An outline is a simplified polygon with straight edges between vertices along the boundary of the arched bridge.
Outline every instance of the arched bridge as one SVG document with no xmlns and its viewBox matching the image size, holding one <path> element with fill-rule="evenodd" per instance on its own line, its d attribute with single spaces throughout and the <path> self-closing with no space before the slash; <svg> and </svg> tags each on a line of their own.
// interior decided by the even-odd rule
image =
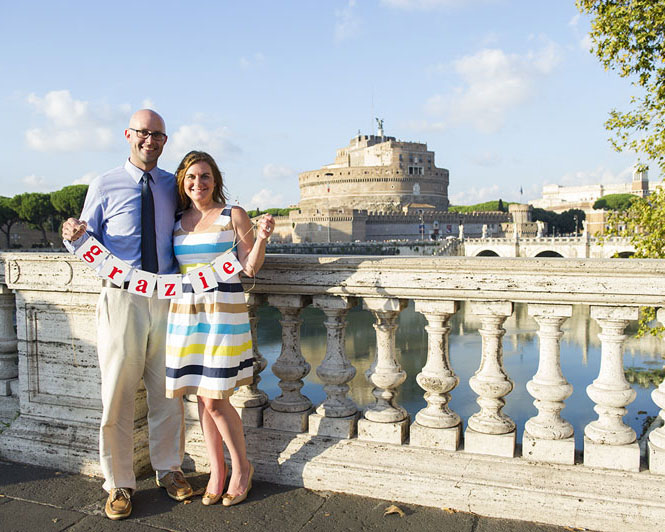
<svg viewBox="0 0 665 532">
<path fill-rule="evenodd" d="M 630 257 L 634 252 L 634 247 L 627 238 L 606 238 L 603 242 L 596 238 L 583 235 L 578 237 L 543 237 L 521 238 L 465 238 L 462 243 L 462 255 L 470 257 L 477 256 L 522 257 L 597 258 L 610 258 L 616 256 L 624 258 Z"/>
</svg>

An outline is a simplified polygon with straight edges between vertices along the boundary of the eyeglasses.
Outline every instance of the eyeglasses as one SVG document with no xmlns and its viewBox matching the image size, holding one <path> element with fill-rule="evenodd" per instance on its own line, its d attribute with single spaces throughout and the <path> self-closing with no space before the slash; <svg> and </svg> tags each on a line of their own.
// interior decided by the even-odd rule
<svg viewBox="0 0 665 532">
<path fill-rule="evenodd" d="M 146 129 L 142 129 L 140 130 L 132 128 L 127 128 L 135 132 L 140 139 L 146 139 L 150 136 L 157 141 L 162 141 L 166 138 L 166 134 L 159 131 L 150 131 Z"/>
</svg>

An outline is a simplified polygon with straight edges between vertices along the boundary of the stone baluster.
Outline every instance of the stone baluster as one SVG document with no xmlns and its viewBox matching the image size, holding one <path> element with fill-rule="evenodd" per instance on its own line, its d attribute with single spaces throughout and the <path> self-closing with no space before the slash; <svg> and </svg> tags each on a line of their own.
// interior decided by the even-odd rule
<svg viewBox="0 0 665 532">
<path fill-rule="evenodd" d="M 465 435 L 464 450 L 469 452 L 509 457 L 514 457 L 516 432 L 514 421 L 501 411 L 505 403 L 504 398 L 513 388 L 513 383 L 508 377 L 503 366 L 503 355 L 502 338 L 505 332 L 502 326 L 506 319 L 512 314 L 513 306 L 512 302 L 470 302 L 469 307 L 471 312 L 479 317 L 481 322 L 480 334 L 482 338 L 482 357 L 479 369 L 470 380 L 470 386 L 478 395 L 477 402 L 481 410 L 468 418 L 468 425 Z"/>
<path fill-rule="evenodd" d="M 560 413 L 565 405 L 564 401 L 572 394 L 573 388 L 566 380 L 561 371 L 560 356 L 560 340 L 563 335 L 561 328 L 566 319 L 572 316 L 572 305 L 552 305 L 530 304 L 527 312 L 535 319 L 539 326 L 538 332 L 540 347 L 538 371 L 526 386 L 529 393 L 535 399 L 534 404 L 538 410 L 538 415 L 526 421 L 523 439 L 523 456 L 529 460 L 574 465 L 575 444 L 572 425 L 561 417 Z"/>
<path fill-rule="evenodd" d="M 591 306 L 591 317 L 598 322 L 602 331 L 599 335 L 601 342 L 601 358 L 599 376 L 587 388 L 587 393 L 596 405 L 594 409 L 598 415 L 598 419 L 588 424 L 584 431 L 584 465 L 631 471 L 639 471 L 640 453 L 635 431 L 624 423 L 622 418 L 627 412 L 625 407 L 635 399 L 636 393 L 625 379 L 623 364 L 623 345 L 626 338 L 623 332 L 630 321 L 638 319 L 639 313 L 638 307 L 611 307 Z"/>
<path fill-rule="evenodd" d="M 18 375 L 18 363 L 17 336 L 14 329 L 13 320 L 15 305 L 15 298 L 13 292 L 3 284 L 0 284 L 0 396 L 8 396 L 12 395 L 12 386 L 16 386 Z"/>
<path fill-rule="evenodd" d="M 415 300 L 415 310 L 425 316 L 428 323 L 425 328 L 428 335 L 428 348 L 426 364 L 415 380 L 425 392 L 424 397 L 428 405 L 416 414 L 415 421 L 410 428 L 410 445 L 432 447 L 448 450 L 456 450 L 459 445 L 461 433 L 461 421 L 459 416 L 449 408 L 450 392 L 459 384 L 459 379 L 451 368 L 449 354 L 450 317 L 459 309 L 456 301 Z"/>
<path fill-rule="evenodd" d="M 665 426 L 662 426 L 650 432 L 648 440 L 648 459 L 650 472 L 656 474 L 665 475 Z M 665 418 L 665 381 L 664 381 L 652 392 L 651 396 L 655 404 L 660 408 L 659 416 L 663 421 Z M 665 308 L 660 308 L 657 312 L 657 318 L 660 323 L 665 325 Z"/>
<path fill-rule="evenodd" d="M 257 326 L 259 319 L 257 315 L 257 309 L 265 302 L 265 296 L 259 294 L 247 293 L 246 296 L 251 333 L 253 354 L 254 358 L 253 365 L 254 380 L 251 384 L 242 386 L 231 396 L 230 401 L 232 405 L 236 408 L 245 426 L 260 427 L 263 422 L 263 411 L 268 405 L 268 395 L 257 387 L 262 379 L 260 373 L 264 371 L 267 365 L 267 362 L 258 349 L 257 332 Z"/>
<path fill-rule="evenodd" d="M 306 362 L 301 352 L 300 333 L 301 320 L 300 315 L 305 306 L 311 303 L 311 296 L 291 295 L 268 295 L 268 304 L 277 308 L 281 314 L 280 322 L 282 329 L 282 345 L 279 357 L 272 365 L 272 371 L 280 380 L 278 384 L 282 392 L 279 396 L 272 400 L 269 408 L 265 409 L 263 422 L 265 427 L 273 429 L 295 432 L 306 432 L 308 428 L 308 418 L 312 405 L 310 399 L 304 396 L 300 391 L 303 386 L 303 379 L 310 371 L 310 364 Z"/>
<path fill-rule="evenodd" d="M 358 439 L 363 440 L 378 441 L 401 444 L 406 440 L 409 422 L 406 410 L 395 402 L 396 389 L 406 380 L 406 374 L 397 361 L 395 345 L 395 338 L 399 313 L 406 307 L 407 301 L 394 298 L 365 298 L 363 302 L 364 308 L 372 312 L 375 318 L 376 344 L 376 359 L 366 374 L 367 379 L 374 387 L 373 394 L 377 401 L 365 410 L 363 418 L 358 421 Z"/>
<path fill-rule="evenodd" d="M 349 309 L 356 304 L 356 300 L 345 297 L 329 296 L 314 296 L 313 301 L 313 306 L 322 309 L 326 316 L 324 323 L 327 333 L 327 344 L 325 358 L 316 370 L 318 376 L 324 384 L 323 388 L 326 394 L 326 398 L 309 417 L 309 433 L 313 435 L 322 435 L 343 438 L 350 438 L 356 435 L 358 408 L 352 399 L 348 397 L 349 387 L 347 383 L 351 381 L 356 373 L 355 367 L 349 362 L 345 349 L 345 339 L 346 317 Z"/>
</svg>

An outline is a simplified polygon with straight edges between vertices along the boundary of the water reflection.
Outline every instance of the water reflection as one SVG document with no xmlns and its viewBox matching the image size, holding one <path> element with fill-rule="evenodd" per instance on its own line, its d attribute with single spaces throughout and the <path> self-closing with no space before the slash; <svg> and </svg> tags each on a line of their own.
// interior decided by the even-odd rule
<svg viewBox="0 0 665 532">
<path fill-rule="evenodd" d="M 561 415 L 574 425 L 577 449 L 582 448 L 584 426 L 598 417 L 593 410 L 593 403 L 586 394 L 586 387 L 598 376 L 600 357 L 599 326 L 589 317 L 589 307 L 576 304 L 571 318 L 563 324 L 564 335 L 561 342 L 561 362 L 564 376 L 573 386 L 573 393 Z M 506 334 L 503 339 L 505 369 L 514 384 L 514 390 L 507 396 L 504 410 L 517 424 L 520 442 L 525 421 L 537 414 L 532 398 L 526 390 L 526 384 L 537 371 L 539 348 L 536 323 L 528 314 L 526 305 L 516 304 L 514 314 L 505 321 Z M 450 352 L 451 365 L 461 381 L 453 391 L 450 406 L 465 421 L 479 409 L 475 394 L 469 386 L 469 379 L 479 368 L 481 353 L 480 321 L 462 306 L 451 319 Z M 399 363 L 407 373 L 407 379 L 399 389 L 396 400 L 413 416 L 424 406 L 423 391 L 415 380 L 426 361 L 427 349 L 426 319 L 414 311 L 412 302 L 400 315 L 396 343 Z M 373 317 L 370 313 L 356 308 L 349 312 L 346 333 L 346 351 L 357 372 L 350 384 L 350 395 L 360 408 L 373 402 L 372 389 L 364 375 L 374 360 L 376 349 Z M 303 355 L 312 367 L 302 391 L 315 405 L 323 401 L 325 395 L 315 371 L 325 357 L 326 335 L 322 310 L 309 307 L 302 312 L 301 345 Z M 270 363 L 263 373 L 261 386 L 271 399 L 279 395 L 278 380 L 269 369 L 279 355 L 281 347 L 281 330 L 278 310 L 264 306 L 258 313 L 260 318 L 258 336 L 259 350 Z M 663 366 L 661 341 L 653 337 L 635 339 L 635 324 L 627 329 L 628 338 L 624 358 L 624 366 L 651 369 Z M 651 389 L 632 385 L 638 394 L 624 419 L 640 435 L 646 416 L 657 416 L 658 408 L 650 398 Z"/>
</svg>

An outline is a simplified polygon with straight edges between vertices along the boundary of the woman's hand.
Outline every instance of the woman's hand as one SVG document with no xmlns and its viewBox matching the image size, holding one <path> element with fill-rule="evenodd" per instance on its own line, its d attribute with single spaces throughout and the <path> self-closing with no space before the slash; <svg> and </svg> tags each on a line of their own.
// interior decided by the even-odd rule
<svg viewBox="0 0 665 532">
<path fill-rule="evenodd" d="M 273 232 L 275 225 L 274 217 L 270 214 L 265 214 L 259 221 L 257 224 L 257 239 L 263 240 L 267 240 Z"/>
</svg>

